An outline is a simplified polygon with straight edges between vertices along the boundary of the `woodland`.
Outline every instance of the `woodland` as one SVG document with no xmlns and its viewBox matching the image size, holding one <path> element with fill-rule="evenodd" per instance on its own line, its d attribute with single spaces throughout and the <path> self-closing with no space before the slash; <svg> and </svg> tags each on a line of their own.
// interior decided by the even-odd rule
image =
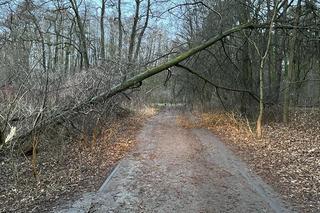
<svg viewBox="0 0 320 213">
<path fill-rule="evenodd" d="M 77 161 L 86 161 L 90 167 L 99 163 L 94 157 L 113 150 L 117 153 L 103 169 L 112 166 L 114 162 L 122 158 L 132 145 L 135 133 L 141 126 L 144 119 L 154 112 L 137 116 L 133 111 L 162 106 L 180 106 L 186 111 L 195 111 L 201 114 L 204 126 L 211 128 L 244 157 L 248 159 L 263 177 L 276 184 L 281 184 L 281 193 L 294 202 L 303 204 L 306 211 L 315 212 L 320 209 L 320 109 L 320 1 L 314 0 L 105 0 L 0 0 L 0 200 L 7 205 L 1 211 L 23 211 L 13 206 L 19 199 L 28 204 L 27 210 L 58 200 L 61 182 L 55 180 L 58 186 L 49 187 L 53 178 L 44 177 L 47 170 L 57 171 L 50 167 L 61 168 L 67 163 L 58 160 L 69 151 Z M 123 144 L 92 147 L 99 137 L 107 137 L 111 140 L 121 139 Z M 266 164 L 274 170 L 287 167 L 283 181 L 269 174 Z M 288 159 L 283 165 L 269 159 L 276 156 Z M 84 144 L 89 149 L 82 149 L 79 143 Z M 101 171 L 95 178 L 106 175 Z M 62 196 L 68 197 L 73 188 Z M 123 131 L 128 136 L 122 138 Z"/>
</svg>

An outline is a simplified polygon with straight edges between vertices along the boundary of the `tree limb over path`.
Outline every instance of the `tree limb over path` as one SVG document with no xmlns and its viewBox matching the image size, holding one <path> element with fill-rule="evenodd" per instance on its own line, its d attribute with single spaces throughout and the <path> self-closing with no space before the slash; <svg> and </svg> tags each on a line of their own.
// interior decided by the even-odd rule
<svg viewBox="0 0 320 213">
<path fill-rule="evenodd" d="M 206 42 L 187 51 L 181 54 L 165 63 L 161 65 L 147 70 L 142 72 L 131 78 L 113 87 L 108 91 L 100 94 L 73 107 L 65 109 L 54 114 L 53 115 L 43 119 L 43 122 L 33 129 L 21 135 L 16 137 L 16 139 L 21 140 L 25 140 L 31 136 L 33 132 L 39 132 L 46 127 L 61 121 L 65 117 L 69 116 L 76 111 L 78 111 L 89 105 L 105 100 L 114 96 L 117 94 L 122 92 L 133 87 L 144 80 L 150 77 L 168 69 L 169 68 L 177 65 L 186 59 L 202 51 L 211 46 L 225 37 L 245 29 L 252 29 L 258 27 L 252 23 L 248 23 L 236 26 L 213 37 Z M 259 25 L 260 27 L 265 25 Z"/>
<path fill-rule="evenodd" d="M 225 87 L 212 82 L 195 71 L 190 68 L 180 64 L 178 64 L 174 66 L 184 69 L 190 73 L 196 76 L 201 79 L 205 82 L 211 85 L 217 89 L 219 89 L 227 91 L 236 92 L 245 93 L 249 94 L 252 98 L 258 102 L 259 102 L 259 97 L 250 91 L 249 90 L 234 88 Z"/>
</svg>

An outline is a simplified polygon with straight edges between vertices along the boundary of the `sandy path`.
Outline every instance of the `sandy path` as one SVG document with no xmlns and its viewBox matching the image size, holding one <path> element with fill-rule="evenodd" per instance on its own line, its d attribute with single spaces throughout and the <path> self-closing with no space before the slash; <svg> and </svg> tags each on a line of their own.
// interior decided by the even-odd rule
<svg viewBox="0 0 320 213">
<path fill-rule="evenodd" d="M 211 133 L 207 130 L 197 129 L 190 130 L 179 127 L 176 123 L 176 113 L 168 111 L 159 114 L 148 122 L 138 137 L 139 142 L 136 149 L 117 166 L 112 174 L 98 192 L 87 196 L 60 212 L 161 212 L 166 213 L 175 212 L 290 212 L 274 191 L 258 177 L 251 173 L 246 164 L 242 162 Z"/>
</svg>

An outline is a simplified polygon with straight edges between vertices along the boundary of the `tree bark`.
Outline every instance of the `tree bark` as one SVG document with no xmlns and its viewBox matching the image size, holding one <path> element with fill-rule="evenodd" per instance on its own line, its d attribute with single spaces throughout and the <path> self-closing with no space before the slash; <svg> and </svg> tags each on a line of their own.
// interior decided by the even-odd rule
<svg viewBox="0 0 320 213">
<path fill-rule="evenodd" d="M 5 143 L 4 134 L 1 128 L 0 131 L 0 148 L 2 144 L 3 145 Z"/>
<path fill-rule="evenodd" d="M 101 0 L 102 2 L 101 1 L 102 6 L 101 4 L 101 9 L 100 26 L 100 46 L 101 54 L 100 52 L 101 62 L 104 63 L 105 63 L 105 38 L 104 25 L 105 9 L 106 0 Z"/>
<path fill-rule="evenodd" d="M 146 19 L 143 27 L 139 35 L 138 40 L 136 47 L 136 49 L 134 57 L 134 61 L 137 61 L 140 51 L 141 43 L 145 32 L 148 26 L 149 19 L 150 13 L 151 0 L 148 0 L 147 5 Z"/>
<path fill-rule="evenodd" d="M 290 98 L 290 94 L 292 86 L 291 87 L 291 82 L 293 77 L 294 71 L 294 61 L 295 49 L 298 31 L 297 26 L 298 28 L 300 18 L 301 8 L 301 0 L 298 0 L 297 5 L 297 7 L 295 15 L 294 28 L 292 34 L 292 38 L 290 42 L 289 40 L 289 49 L 288 68 L 287 72 L 285 76 L 284 100 L 283 107 L 283 122 L 287 123 L 289 122 L 289 118 Z"/>
<path fill-rule="evenodd" d="M 249 42 L 245 34 L 245 32 L 243 32 L 243 43 L 244 41 L 242 56 L 242 71 L 241 75 L 243 86 L 246 90 L 251 90 L 252 88 L 251 83 L 252 85 L 252 72 L 250 60 L 250 47 Z M 250 102 L 250 98 L 247 93 L 243 93 L 241 94 L 240 107 L 240 112 L 245 115 L 247 115 L 250 111 L 249 107 L 251 106 Z M 247 4 L 247 0 L 243 0 L 241 7 L 240 22 L 241 24 L 246 23 L 249 21 L 250 17 L 250 13 Z"/>
<path fill-rule="evenodd" d="M 133 55 L 133 54 L 135 42 L 137 31 L 137 27 L 139 19 L 140 3 L 141 3 L 140 0 L 135 0 L 136 4 L 135 14 L 132 27 L 130 38 L 129 45 L 128 58 L 128 62 L 130 66 L 132 61 Z"/>
<path fill-rule="evenodd" d="M 121 71 L 122 55 L 122 47 L 123 39 L 122 22 L 122 17 L 121 4 L 121 0 L 118 0 L 118 29 L 119 33 L 118 44 L 118 61 L 119 71 L 122 75 Z"/>
<path fill-rule="evenodd" d="M 84 27 L 79 13 L 78 6 L 76 0 L 69 0 L 71 4 L 71 8 L 72 8 L 75 14 L 76 19 L 79 30 L 79 41 L 80 45 L 81 57 L 83 60 L 83 64 L 84 62 L 85 69 L 88 69 L 90 65 L 89 60 L 88 52 L 87 47 L 86 37 Z"/>
<path fill-rule="evenodd" d="M 62 16 L 59 21 L 55 21 L 58 23 L 55 23 L 54 30 L 56 35 L 55 36 L 55 45 L 54 56 L 53 60 L 54 68 L 55 70 L 58 66 L 59 58 L 59 47 L 58 43 L 59 44 L 61 28 L 62 24 Z"/>
<path fill-rule="evenodd" d="M 259 113 L 258 118 L 256 124 L 256 133 L 258 138 L 261 138 L 262 136 L 262 127 L 264 112 L 264 72 L 265 62 L 267 58 L 270 48 L 272 39 L 273 29 L 273 25 L 275 18 L 277 14 L 278 2 L 279 1 L 275 0 L 274 10 L 273 13 L 272 17 L 270 21 L 270 25 L 268 35 L 268 39 L 266 49 L 264 53 L 261 58 L 259 73 L 259 94 L 260 98 L 259 105 Z"/>
</svg>

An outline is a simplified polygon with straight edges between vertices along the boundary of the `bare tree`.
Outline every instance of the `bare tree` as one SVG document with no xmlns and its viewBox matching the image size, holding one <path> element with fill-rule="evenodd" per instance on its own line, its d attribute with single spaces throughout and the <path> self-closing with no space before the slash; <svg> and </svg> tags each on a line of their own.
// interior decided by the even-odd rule
<svg viewBox="0 0 320 213">
<path fill-rule="evenodd" d="M 141 0 L 135 0 L 135 15 L 134 15 L 132 27 L 130 37 L 129 43 L 128 58 L 128 63 L 131 64 L 132 62 L 134 50 L 134 48 L 136 40 L 137 28 L 139 19 L 140 7 Z"/>
<path fill-rule="evenodd" d="M 261 58 L 260 60 L 259 75 L 259 93 L 260 97 L 259 104 L 259 113 L 257 121 L 256 128 L 257 137 L 260 138 L 262 137 L 262 125 L 264 113 L 264 99 L 265 95 L 264 86 L 264 72 L 265 62 L 267 58 L 272 40 L 273 30 L 274 21 L 277 14 L 278 9 L 278 5 L 279 1 L 275 0 L 274 5 L 273 13 L 272 17 L 270 21 L 270 25 L 268 33 L 268 39 L 265 52 L 261 55 L 259 50 L 257 47 L 257 51 Z"/>
<path fill-rule="evenodd" d="M 121 66 L 122 60 L 121 61 L 122 55 L 122 49 L 123 39 L 123 35 L 122 18 L 122 13 L 121 4 L 121 0 L 118 0 L 118 31 L 119 35 L 118 40 L 118 62 L 119 70 L 121 70 Z"/>
<path fill-rule="evenodd" d="M 297 7 L 294 19 L 294 25 L 295 27 L 292 33 L 291 39 L 289 42 L 289 46 L 288 55 L 289 53 L 288 60 L 288 68 L 287 72 L 285 76 L 285 87 L 284 92 L 283 113 L 283 121 L 287 123 L 288 123 L 289 119 L 290 96 L 290 94 L 292 87 L 291 82 L 293 78 L 295 62 L 294 61 L 296 45 L 298 33 L 298 29 L 297 28 L 299 24 L 300 17 L 301 11 L 301 0 L 297 0 Z"/>
<path fill-rule="evenodd" d="M 83 60 L 85 68 L 88 69 L 90 65 L 89 63 L 89 59 L 87 47 L 87 43 L 86 39 L 85 31 L 81 17 L 79 11 L 78 4 L 76 0 L 69 0 L 71 4 L 71 7 L 73 11 L 75 14 L 77 24 L 79 31 L 79 37 L 81 56 L 81 66 L 82 64 L 82 60 Z"/>
<path fill-rule="evenodd" d="M 138 37 L 137 45 L 136 46 L 136 50 L 134 56 L 134 61 L 136 62 L 138 58 L 141 46 L 141 43 L 146 30 L 148 26 L 150 13 L 151 7 L 151 0 L 147 0 L 146 15 L 145 21 L 141 31 Z"/>
<path fill-rule="evenodd" d="M 100 45 L 101 51 L 100 56 L 101 54 L 100 58 L 101 56 L 102 63 L 105 63 L 105 37 L 104 22 L 105 14 L 106 0 L 101 0 L 101 9 L 100 26 Z"/>
</svg>

